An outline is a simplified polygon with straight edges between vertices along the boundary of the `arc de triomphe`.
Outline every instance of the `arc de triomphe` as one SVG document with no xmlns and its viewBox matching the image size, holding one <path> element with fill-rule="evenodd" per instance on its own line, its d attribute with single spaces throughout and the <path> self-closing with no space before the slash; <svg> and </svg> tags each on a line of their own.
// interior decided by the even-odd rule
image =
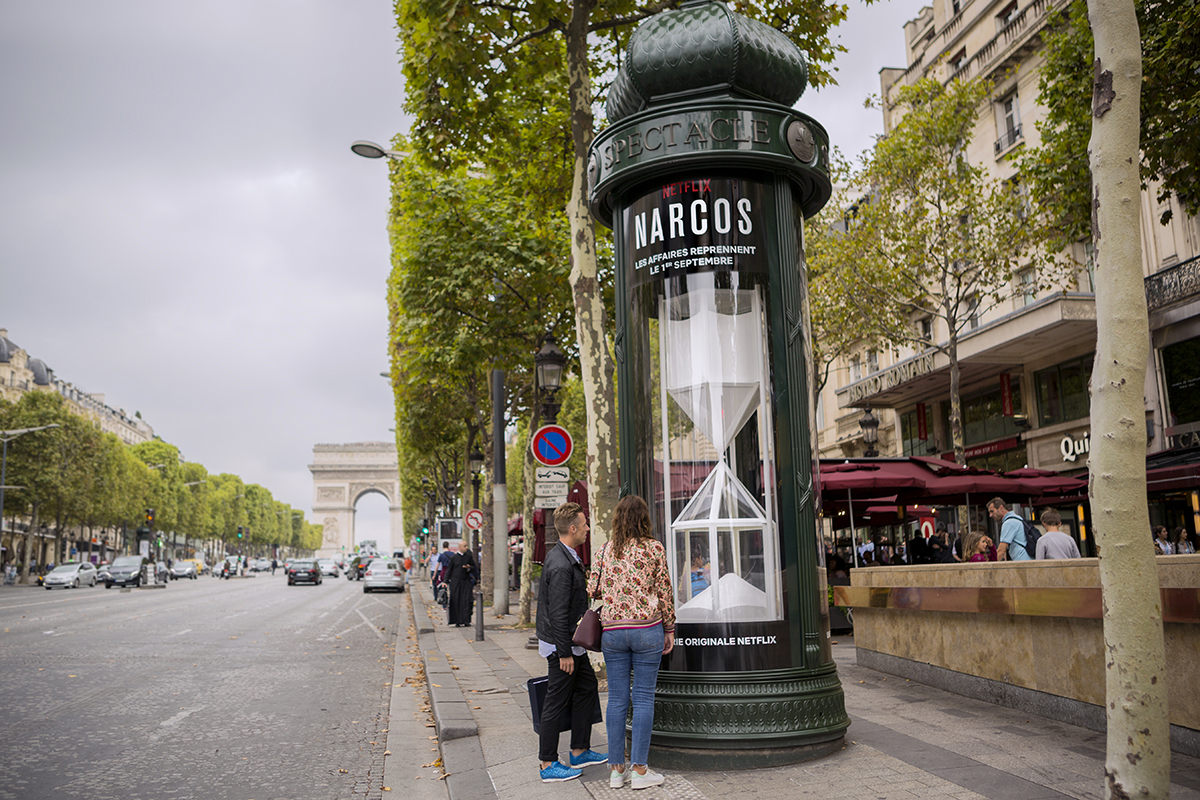
<svg viewBox="0 0 1200 800">
<path fill-rule="evenodd" d="M 390 542 L 379 542 L 380 550 L 389 547 L 397 549 L 403 546 L 403 518 L 400 499 L 397 451 L 393 442 L 362 442 L 346 444 L 319 444 L 313 447 L 313 463 L 309 466 L 314 481 L 313 521 L 324 526 L 323 542 L 316 557 L 330 557 L 353 552 L 355 544 L 354 520 L 356 504 L 363 495 L 372 492 L 380 493 L 388 500 L 390 513 Z"/>
</svg>

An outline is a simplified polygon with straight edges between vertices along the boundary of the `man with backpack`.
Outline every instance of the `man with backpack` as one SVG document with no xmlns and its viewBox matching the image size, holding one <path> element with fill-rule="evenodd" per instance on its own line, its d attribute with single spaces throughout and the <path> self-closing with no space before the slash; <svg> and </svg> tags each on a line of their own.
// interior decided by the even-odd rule
<svg viewBox="0 0 1200 800">
<path fill-rule="evenodd" d="M 1014 512 L 1008 509 L 1004 500 L 998 496 L 987 502 L 989 516 L 1001 523 L 1001 531 L 998 544 L 997 557 L 999 561 L 1009 560 L 1014 561 L 1032 560 L 1040 533 L 1037 528 Z"/>
</svg>

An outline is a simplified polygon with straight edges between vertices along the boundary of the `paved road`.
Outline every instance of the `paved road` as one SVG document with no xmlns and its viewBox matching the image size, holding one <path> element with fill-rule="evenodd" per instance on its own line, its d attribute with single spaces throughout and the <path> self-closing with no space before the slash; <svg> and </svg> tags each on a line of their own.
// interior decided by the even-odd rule
<svg viewBox="0 0 1200 800">
<path fill-rule="evenodd" d="M 380 797 L 398 627 L 409 625 L 408 594 L 362 593 L 362 583 L 327 578 L 322 586 L 287 586 L 282 572 L 243 580 L 185 579 L 156 590 L 6 588 L 0 592 L 0 798 L 199 798 L 203 800 Z"/>
</svg>

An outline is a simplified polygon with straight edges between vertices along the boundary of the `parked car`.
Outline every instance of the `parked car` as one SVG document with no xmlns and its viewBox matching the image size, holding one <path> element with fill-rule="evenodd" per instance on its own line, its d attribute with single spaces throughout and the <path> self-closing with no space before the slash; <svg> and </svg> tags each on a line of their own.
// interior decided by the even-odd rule
<svg viewBox="0 0 1200 800">
<path fill-rule="evenodd" d="M 287 581 L 289 586 L 294 585 L 299 582 L 310 582 L 320 586 L 323 580 L 321 568 L 315 559 L 298 559 L 291 562 L 287 569 Z"/>
<path fill-rule="evenodd" d="M 335 578 L 340 577 L 340 572 L 336 563 L 333 559 L 318 559 L 318 563 L 321 568 L 323 575 L 328 575 Z"/>
<path fill-rule="evenodd" d="M 403 593 L 406 587 L 406 574 L 402 563 L 395 559 L 374 559 L 368 565 L 364 574 L 364 593 L 368 593 L 377 589 L 391 589 Z"/>
<path fill-rule="evenodd" d="M 88 562 L 68 562 L 56 567 L 44 577 L 43 584 L 48 591 L 56 587 L 65 588 L 78 588 L 82 585 L 95 586 L 97 582 L 97 572 L 94 566 Z"/>
<path fill-rule="evenodd" d="M 172 580 L 186 578 L 197 579 L 198 575 L 197 567 L 195 562 L 190 560 L 179 560 L 174 563 L 170 569 L 170 577 Z"/>
<path fill-rule="evenodd" d="M 137 555 L 121 556 L 115 559 L 109 569 L 110 578 L 105 581 L 106 590 L 114 585 L 121 586 L 140 586 L 142 565 L 152 564 L 149 558 Z"/>
</svg>

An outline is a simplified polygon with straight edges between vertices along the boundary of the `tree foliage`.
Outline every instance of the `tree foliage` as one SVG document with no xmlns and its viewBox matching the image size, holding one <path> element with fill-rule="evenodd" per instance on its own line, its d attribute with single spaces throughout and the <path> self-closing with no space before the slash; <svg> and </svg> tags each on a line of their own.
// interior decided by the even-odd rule
<svg viewBox="0 0 1200 800">
<path fill-rule="evenodd" d="M 817 307 L 814 317 L 831 314 L 834 326 L 853 320 L 857 336 L 921 350 L 932 347 L 948 355 L 951 375 L 951 433 L 957 458 L 962 461 L 964 449 L 958 391 L 958 339 L 990 309 L 1011 299 L 1016 272 L 1027 270 L 1033 284 L 1044 290 L 1064 280 L 1067 265 L 1045 252 L 1047 226 L 1027 209 L 1019 193 L 966 159 L 963 146 L 972 134 L 979 106 L 992 90 L 987 82 L 954 80 L 947 87 L 929 78 L 898 91 L 894 101 L 906 112 L 897 127 L 879 143 L 850 182 L 859 201 L 844 210 L 844 233 L 824 236 L 812 254 L 812 269 L 825 280 L 818 297 L 828 308 Z M 923 319 L 946 332 L 946 340 L 926 339 L 919 324 Z"/>
<path fill-rule="evenodd" d="M 1088 144 L 1092 129 L 1091 116 L 1094 46 L 1085 0 L 1075 0 L 1066 10 L 1055 15 L 1043 33 L 1045 62 L 1039 74 L 1039 96 L 1047 115 L 1038 125 L 1042 144 L 1019 158 L 1020 169 L 1032 188 L 1032 196 L 1061 228 L 1063 245 L 1089 238 L 1091 230 L 1091 180 L 1088 161 Z M 1143 75 L 1140 112 L 1141 180 L 1159 181 L 1158 200 L 1164 203 L 1173 193 L 1188 215 L 1200 214 L 1200 139 L 1195 133 L 1200 111 L 1200 0 L 1179 0 L 1169 3 L 1141 0 L 1136 3 L 1143 54 Z M 1160 215 L 1160 222 L 1167 225 L 1173 213 L 1169 207 Z"/>
<path fill-rule="evenodd" d="M 30 531 L 25 538 L 23 573 L 26 581 L 36 532 L 43 524 L 54 526 L 54 552 L 61 552 L 65 533 L 79 527 L 91 531 L 118 531 L 117 550 L 133 546 L 134 540 L 123 535 L 144 524 L 144 513 L 149 507 L 155 510 L 155 530 L 194 539 L 216 538 L 232 544 L 238 523 L 244 525 L 250 520 L 243 503 L 244 487 L 237 475 L 210 475 L 202 464 L 181 461 L 178 448 L 159 439 L 128 447 L 113 434 L 100 431 L 92 419 L 74 413 L 60 394 L 34 390 L 26 393 L 15 403 L 0 401 L 0 430 L 15 430 L 53 425 L 57 427 L 18 436 L 8 444 L 6 484 L 17 488 L 5 491 L 4 514 L 8 517 L 26 517 Z M 302 519 L 291 521 L 291 509 L 270 499 L 270 491 L 256 486 L 273 509 L 286 508 L 289 522 L 274 513 L 261 516 L 261 546 L 280 545 L 312 549 L 312 527 Z"/>
</svg>

